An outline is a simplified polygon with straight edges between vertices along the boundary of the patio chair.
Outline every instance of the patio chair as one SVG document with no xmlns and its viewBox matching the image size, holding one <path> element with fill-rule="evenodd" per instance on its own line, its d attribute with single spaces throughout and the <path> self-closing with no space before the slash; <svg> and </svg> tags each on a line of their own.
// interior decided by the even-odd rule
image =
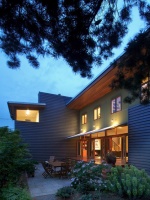
<svg viewBox="0 0 150 200">
<path fill-rule="evenodd" d="M 55 161 L 55 156 L 50 156 L 49 159 L 50 163 L 51 162 Z"/>
<path fill-rule="evenodd" d="M 68 178 L 69 171 L 70 173 L 71 171 L 71 165 L 70 164 L 66 162 L 67 163 L 63 163 L 61 169 L 61 171 L 59 173 L 59 177 L 61 178 L 65 177 Z"/>
<path fill-rule="evenodd" d="M 53 173 L 54 169 L 53 171 L 51 164 L 50 166 L 47 162 L 43 161 L 45 162 L 42 162 L 42 165 L 45 171 L 41 174 L 45 177 L 43 178 L 47 178 L 49 175 L 51 178 Z"/>
<path fill-rule="evenodd" d="M 53 166 L 46 161 L 41 163 L 43 164 L 42 165 L 45 171 L 41 174 L 45 177 L 43 178 L 47 178 L 48 176 L 52 178 L 53 177 L 60 177 L 61 173 L 61 170 L 58 170 L 57 172 L 57 170 L 53 168 Z"/>
</svg>

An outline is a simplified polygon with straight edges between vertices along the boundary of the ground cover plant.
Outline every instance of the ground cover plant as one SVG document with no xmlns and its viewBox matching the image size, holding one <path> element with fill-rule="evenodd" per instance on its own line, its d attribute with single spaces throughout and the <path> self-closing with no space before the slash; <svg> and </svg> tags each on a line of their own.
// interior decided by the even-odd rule
<svg viewBox="0 0 150 200">
<path fill-rule="evenodd" d="M 23 143 L 22 139 L 21 139 L 19 131 L 15 130 L 14 132 L 6 127 L 2 127 L 1 129 L 0 127 L 0 199 L 3 200 L 9 200 L 7 199 L 14 200 L 21 200 L 21 199 L 25 200 L 29 200 L 30 198 L 28 194 L 28 192 L 24 185 L 20 185 L 20 179 L 22 175 L 32 167 L 33 170 L 34 166 L 34 162 L 31 158 L 28 150 L 27 145 Z M 21 188 L 24 187 L 24 189 Z"/>
</svg>

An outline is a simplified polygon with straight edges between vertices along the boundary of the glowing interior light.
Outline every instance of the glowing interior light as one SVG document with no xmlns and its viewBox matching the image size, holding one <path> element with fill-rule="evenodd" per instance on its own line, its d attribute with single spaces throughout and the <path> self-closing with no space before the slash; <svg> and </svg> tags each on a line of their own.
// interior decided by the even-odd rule
<svg viewBox="0 0 150 200">
<path fill-rule="evenodd" d="M 26 112 L 27 115 L 31 114 L 30 113 L 29 109 L 27 109 Z"/>
</svg>

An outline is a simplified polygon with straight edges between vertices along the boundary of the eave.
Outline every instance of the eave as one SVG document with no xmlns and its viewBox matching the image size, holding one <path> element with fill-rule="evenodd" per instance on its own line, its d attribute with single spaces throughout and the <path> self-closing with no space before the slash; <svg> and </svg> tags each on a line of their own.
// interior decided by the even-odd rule
<svg viewBox="0 0 150 200">
<path fill-rule="evenodd" d="M 94 102 L 100 98 L 104 96 L 112 90 L 110 86 L 110 85 L 112 81 L 115 77 L 116 71 L 117 73 L 118 68 L 113 66 L 111 66 L 108 68 L 99 76 L 90 84 L 74 98 L 69 102 L 68 101 L 67 106 L 70 110 L 71 109 L 79 110 L 85 107 Z"/>
<path fill-rule="evenodd" d="M 11 118 L 14 120 L 16 120 L 16 110 L 28 110 L 26 109 L 33 110 L 41 110 L 45 108 L 46 104 L 44 103 L 24 103 L 20 102 L 22 103 L 18 102 L 7 102 Z"/>
</svg>

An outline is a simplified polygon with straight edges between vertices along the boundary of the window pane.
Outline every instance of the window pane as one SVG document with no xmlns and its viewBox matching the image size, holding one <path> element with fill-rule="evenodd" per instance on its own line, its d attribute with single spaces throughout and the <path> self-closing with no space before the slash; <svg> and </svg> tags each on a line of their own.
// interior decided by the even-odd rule
<svg viewBox="0 0 150 200">
<path fill-rule="evenodd" d="M 116 111 L 120 111 L 121 109 L 121 97 L 118 97 L 116 100 Z"/>
<path fill-rule="evenodd" d="M 16 110 L 16 120 L 19 121 L 34 122 L 39 122 L 39 110 Z"/>
<path fill-rule="evenodd" d="M 98 119 L 97 118 L 97 109 L 94 109 L 94 120 Z"/>
<path fill-rule="evenodd" d="M 98 117 L 99 119 L 101 114 L 100 111 L 100 107 L 98 107 Z"/>
<path fill-rule="evenodd" d="M 149 100 L 148 99 L 148 91 L 149 93 L 148 88 L 149 90 L 148 86 L 148 82 L 146 83 L 144 83 L 141 88 L 141 102 Z"/>
<path fill-rule="evenodd" d="M 86 124 L 87 122 L 87 114 L 83 114 L 85 115 L 82 115 L 82 124 Z"/>
<path fill-rule="evenodd" d="M 85 114 L 85 125 L 87 122 L 87 114 Z"/>
<path fill-rule="evenodd" d="M 84 124 L 84 115 L 82 115 L 82 124 Z"/>
<path fill-rule="evenodd" d="M 114 98 L 111 103 L 111 113 L 112 113 L 116 112 L 116 108 L 115 103 L 116 102 Z"/>
</svg>

